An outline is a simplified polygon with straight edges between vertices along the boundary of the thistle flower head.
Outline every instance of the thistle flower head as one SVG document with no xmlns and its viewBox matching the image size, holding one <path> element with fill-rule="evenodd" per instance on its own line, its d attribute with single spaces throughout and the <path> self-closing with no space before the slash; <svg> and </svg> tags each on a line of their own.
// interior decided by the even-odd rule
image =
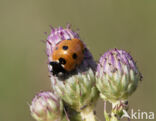
<svg viewBox="0 0 156 121">
<path fill-rule="evenodd" d="M 49 61 L 49 62 L 52 61 L 52 58 L 50 57 L 53 51 L 53 49 L 56 45 L 57 44 L 63 40 L 73 39 L 75 38 L 80 39 L 78 33 L 75 32 L 71 30 L 71 26 L 69 25 L 67 25 L 67 27 L 65 29 L 61 27 L 55 28 L 51 28 L 51 32 L 47 39 L 46 45 L 47 47 L 47 53 Z"/>
<path fill-rule="evenodd" d="M 72 39 L 76 38 L 80 40 L 81 40 L 78 33 L 73 31 L 71 28 L 71 25 L 67 25 L 67 27 L 65 28 L 60 27 L 58 28 L 53 28 L 52 27 L 51 32 L 47 39 L 46 44 L 47 51 L 48 61 L 50 62 L 52 61 L 52 57 L 51 57 L 53 53 L 53 50 L 57 44 L 64 40 Z M 96 64 L 93 59 L 92 55 L 89 51 L 84 43 L 83 43 L 85 47 L 84 55 L 84 59 L 80 67 L 78 67 L 78 70 L 84 71 L 85 70 L 88 68 L 91 68 L 95 70 L 96 66 Z M 49 65 L 49 71 L 51 71 L 51 67 Z"/>
<path fill-rule="evenodd" d="M 111 102 L 115 102 L 118 100 L 125 100 L 136 90 L 138 83 L 139 80 L 141 80 L 141 73 L 139 72 L 135 62 L 134 61 L 130 54 L 123 50 L 113 49 L 114 50 L 110 50 L 107 52 L 100 58 L 99 63 L 97 67 L 96 77 L 97 77 L 96 85 L 100 92 L 101 97 Z"/>
<path fill-rule="evenodd" d="M 62 121 L 63 104 L 62 103 L 61 99 L 57 96 L 51 92 L 42 92 L 38 94 L 34 97 L 34 98 L 30 107 L 30 110 L 33 117 L 35 119 L 38 121 Z"/>
<path fill-rule="evenodd" d="M 74 70 L 64 77 L 63 78 L 59 78 L 58 76 L 51 74 L 51 78 L 52 86 L 53 90 L 69 105 L 74 109 L 77 111 L 81 111 L 81 110 L 94 102 L 98 94 L 97 92 L 98 92 L 95 85 L 95 79 L 94 72 L 96 69 L 96 63 L 93 59 L 92 55 L 89 51 L 84 43 L 85 49 L 83 53 L 84 55 L 83 59 L 80 65 L 75 68 Z M 49 60 L 49 62 L 52 61 L 50 56 L 53 54 L 53 49 L 56 45 L 57 43 L 62 41 L 63 40 L 71 39 L 76 38 L 81 40 L 78 34 L 78 33 L 75 32 L 71 30 L 69 26 L 66 26 L 68 27 L 64 29 L 62 28 L 58 28 L 52 29 L 52 31 L 47 40 L 47 53 Z M 51 70 L 51 68 L 48 69 Z"/>
</svg>

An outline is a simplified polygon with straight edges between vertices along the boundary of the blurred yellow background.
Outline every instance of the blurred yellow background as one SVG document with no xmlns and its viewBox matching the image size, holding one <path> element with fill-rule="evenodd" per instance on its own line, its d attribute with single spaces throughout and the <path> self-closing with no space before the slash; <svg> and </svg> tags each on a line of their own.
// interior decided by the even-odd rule
<svg viewBox="0 0 156 121">
<path fill-rule="evenodd" d="M 129 99 L 130 108 L 132 108 L 136 111 L 139 109 L 146 112 L 156 112 L 156 74 L 155 76 L 156 68 L 156 1 L 152 0 L 0 0 L 0 121 L 34 121 L 30 115 L 29 106 L 34 95 L 42 90 L 50 90 L 51 86 L 48 76 L 47 59 L 45 52 L 46 45 L 40 41 L 48 37 L 43 32 L 50 32 L 49 24 L 55 27 L 61 26 L 65 27 L 66 23 L 71 23 L 74 29 L 79 28 L 80 30 L 80 37 L 87 45 L 97 61 L 102 54 L 111 48 L 116 48 L 128 50 L 136 61 L 138 66 L 144 77 L 143 82 L 139 84 L 139 88 L 137 90 Z M 103 107 L 101 101 L 97 105 L 97 114 L 101 121 L 104 121 L 103 116 Z M 139 121 L 146 121 L 145 119 L 143 120 L 136 120 Z"/>
</svg>

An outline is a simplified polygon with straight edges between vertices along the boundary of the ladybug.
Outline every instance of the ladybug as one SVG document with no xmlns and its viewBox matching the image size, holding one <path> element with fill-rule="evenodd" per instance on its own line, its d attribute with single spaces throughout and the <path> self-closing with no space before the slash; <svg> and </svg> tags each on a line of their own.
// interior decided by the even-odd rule
<svg viewBox="0 0 156 121">
<path fill-rule="evenodd" d="M 80 40 L 76 38 L 72 39 L 66 40 L 63 40 L 54 47 L 53 52 L 51 58 L 52 58 L 52 62 L 50 62 L 50 64 L 52 68 L 51 72 L 52 72 L 53 75 L 58 75 L 61 71 L 64 74 L 72 71 L 78 66 L 82 63 L 84 56 L 84 52 L 85 48 L 83 42 Z"/>
</svg>

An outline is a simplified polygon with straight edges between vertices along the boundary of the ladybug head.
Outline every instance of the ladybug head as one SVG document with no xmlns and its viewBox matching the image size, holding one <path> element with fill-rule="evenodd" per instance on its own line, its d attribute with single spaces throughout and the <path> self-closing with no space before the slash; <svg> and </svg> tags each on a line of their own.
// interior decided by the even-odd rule
<svg viewBox="0 0 156 121">
<path fill-rule="evenodd" d="M 63 68 L 61 63 L 59 62 L 52 62 L 54 61 L 50 62 L 49 64 L 51 67 L 51 71 L 53 75 L 65 74 L 66 72 L 67 71 Z M 63 61 L 62 58 L 61 60 Z"/>
</svg>

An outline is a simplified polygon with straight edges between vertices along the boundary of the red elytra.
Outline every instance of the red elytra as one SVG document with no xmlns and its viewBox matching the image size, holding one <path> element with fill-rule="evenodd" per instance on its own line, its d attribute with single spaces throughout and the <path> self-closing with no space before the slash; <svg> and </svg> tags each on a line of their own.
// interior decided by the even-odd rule
<svg viewBox="0 0 156 121">
<path fill-rule="evenodd" d="M 76 68 L 76 66 L 80 65 L 82 63 L 84 56 L 84 49 L 85 49 L 84 45 L 82 41 L 76 38 L 69 40 L 64 40 L 57 44 L 55 48 L 53 49 L 52 60 L 53 62 L 57 62 L 60 63 L 63 68 L 67 71 L 71 71 Z"/>
</svg>

